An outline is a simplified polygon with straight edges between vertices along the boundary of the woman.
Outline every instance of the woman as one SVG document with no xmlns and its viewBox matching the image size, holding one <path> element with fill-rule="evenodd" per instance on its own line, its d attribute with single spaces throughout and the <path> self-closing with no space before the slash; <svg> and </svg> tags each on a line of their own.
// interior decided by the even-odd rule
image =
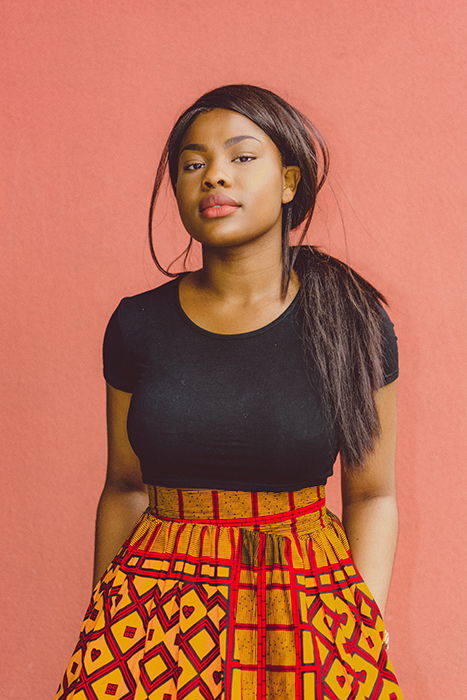
<svg viewBox="0 0 467 700">
<path fill-rule="evenodd" d="M 121 299 L 111 316 L 104 335 L 103 356 L 106 383 L 109 456 L 106 481 L 98 506 L 93 590 L 78 641 L 54 698 L 126 698 L 144 699 L 209 698 L 400 699 L 402 695 L 390 661 L 383 617 L 398 533 L 394 467 L 398 349 L 393 324 L 380 302 L 386 298 L 349 266 L 311 246 L 290 246 L 288 233 L 304 221 L 303 241 L 328 169 L 328 151 L 318 131 L 304 115 L 269 90 L 243 84 L 222 86 L 202 96 L 179 117 L 168 139 L 157 172 L 150 214 L 150 250 L 157 267 L 174 278 L 155 288 Z M 174 275 L 161 268 L 151 242 L 152 212 L 167 164 L 183 227 L 202 245 L 202 268 Z M 339 452 L 342 459 L 343 522 L 325 506 L 325 486 Z M 324 160 L 324 173 L 318 180 L 317 145 Z"/>
</svg>

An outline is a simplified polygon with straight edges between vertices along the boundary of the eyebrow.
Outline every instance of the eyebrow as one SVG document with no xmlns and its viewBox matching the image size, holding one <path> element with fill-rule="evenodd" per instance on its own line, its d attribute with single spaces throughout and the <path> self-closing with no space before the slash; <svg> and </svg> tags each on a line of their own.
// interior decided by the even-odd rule
<svg viewBox="0 0 467 700">
<path fill-rule="evenodd" d="M 224 142 L 224 148 L 227 148 L 233 145 L 242 140 L 247 139 L 254 139 L 261 143 L 261 141 L 255 137 L 247 135 L 241 135 L 239 136 L 231 137 Z M 185 150 L 193 150 L 206 152 L 207 148 L 202 144 L 192 143 L 184 146 L 180 149 L 180 154 Z"/>
</svg>

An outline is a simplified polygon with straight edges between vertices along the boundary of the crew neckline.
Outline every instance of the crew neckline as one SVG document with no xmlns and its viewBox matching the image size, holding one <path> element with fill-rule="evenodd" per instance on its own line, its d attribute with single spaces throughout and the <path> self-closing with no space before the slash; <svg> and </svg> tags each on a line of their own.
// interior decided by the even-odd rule
<svg viewBox="0 0 467 700">
<path fill-rule="evenodd" d="M 297 304 L 300 294 L 301 286 L 295 296 L 288 306 L 283 311 L 280 315 L 267 324 L 259 328 L 246 332 L 230 334 L 218 333 L 204 329 L 193 321 L 185 312 L 181 305 L 179 293 L 179 285 L 180 281 L 188 272 L 183 272 L 174 280 L 173 291 L 173 300 L 180 316 L 185 322 L 189 326 L 198 332 L 205 335 L 217 338 L 228 339 L 236 339 L 256 336 L 273 328 L 290 315 Z"/>
</svg>

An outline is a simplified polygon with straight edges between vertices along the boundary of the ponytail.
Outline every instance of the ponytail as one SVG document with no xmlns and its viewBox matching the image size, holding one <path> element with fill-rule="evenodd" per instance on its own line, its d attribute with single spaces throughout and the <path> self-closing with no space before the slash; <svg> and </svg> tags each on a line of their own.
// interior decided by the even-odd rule
<svg viewBox="0 0 467 700">
<path fill-rule="evenodd" d="M 316 387 L 314 376 L 318 375 L 318 388 L 321 393 L 325 419 L 330 429 L 335 430 L 338 439 L 342 465 L 346 469 L 355 469 L 362 464 L 365 455 L 371 451 L 381 429 L 373 392 L 384 384 L 383 340 L 381 302 L 387 303 L 384 295 L 348 265 L 336 258 L 320 250 L 317 245 L 289 246 L 290 264 L 297 272 L 301 284 L 299 306 L 302 312 L 302 336 L 305 364 L 310 382 Z M 312 367 L 316 370 L 313 376 Z"/>
</svg>

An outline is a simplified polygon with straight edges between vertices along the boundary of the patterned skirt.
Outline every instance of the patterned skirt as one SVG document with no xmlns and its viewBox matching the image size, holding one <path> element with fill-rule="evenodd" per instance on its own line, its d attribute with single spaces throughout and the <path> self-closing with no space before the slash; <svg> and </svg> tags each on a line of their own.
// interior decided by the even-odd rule
<svg viewBox="0 0 467 700">
<path fill-rule="evenodd" d="M 379 608 L 354 564 L 340 519 L 325 506 L 325 488 L 316 486 L 292 492 L 255 492 L 149 486 L 150 503 L 94 588 L 75 648 L 53 700 L 174 700 L 179 699 L 266 700 L 398 700 L 403 697 L 383 640 L 385 627 Z"/>
</svg>

